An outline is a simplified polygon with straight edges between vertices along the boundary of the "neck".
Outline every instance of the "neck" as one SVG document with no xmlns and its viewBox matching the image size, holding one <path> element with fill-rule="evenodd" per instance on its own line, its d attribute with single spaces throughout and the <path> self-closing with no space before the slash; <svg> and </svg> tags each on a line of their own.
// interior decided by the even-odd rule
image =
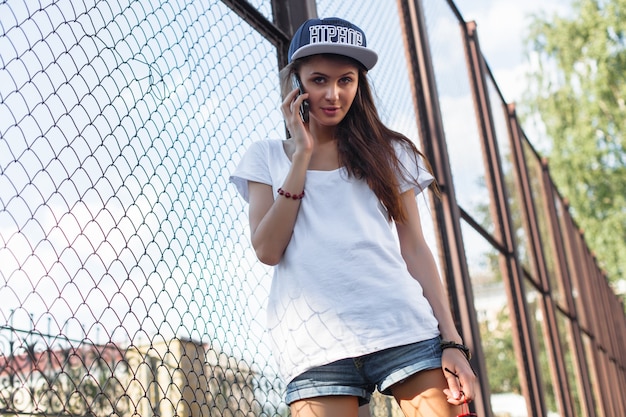
<svg viewBox="0 0 626 417">
<path fill-rule="evenodd" d="M 313 123 L 308 127 L 314 141 L 314 147 L 312 156 L 309 165 L 309 169 L 327 171 L 334 170 L 340 167 L 340 163 L 338 155 L 336 136 L 336 127 L 332 126 L 323 126 Z"/>
<path fill-rule="evenodd" d="M 309 130 L 312 136 L 317 143 L 321 144 L 333 141 L 336 139 L 336 130 L 337 130 L 336 126 L 322 126 L 318 124 L 312 123 L 309 126 Z"/>
</svg>

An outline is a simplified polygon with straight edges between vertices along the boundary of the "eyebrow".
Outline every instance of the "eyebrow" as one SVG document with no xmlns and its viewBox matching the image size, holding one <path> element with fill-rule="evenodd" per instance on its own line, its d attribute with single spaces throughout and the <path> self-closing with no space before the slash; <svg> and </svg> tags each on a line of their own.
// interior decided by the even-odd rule
<svg viewBox="0 0 626 417">
<path fill-rule="evenodd" d="M 311 76 L 318 75 L 327 77 L 330 75 L 317 71 L 315 71 L 309 74 Z M 357 73 L 356 71 L 352 70 L 349 71 L 343 74 L 339 75 L 339 77 L 343 77 L 347 75 L 356 75 Z"/>
</svg>

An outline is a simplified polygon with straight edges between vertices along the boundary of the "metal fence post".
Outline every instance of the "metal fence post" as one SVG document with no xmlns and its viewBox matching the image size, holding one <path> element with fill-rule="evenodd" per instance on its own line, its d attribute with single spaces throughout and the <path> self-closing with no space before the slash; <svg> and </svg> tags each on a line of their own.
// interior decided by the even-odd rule
<svg viewBox="0 0 626 417">
<path fill-rule="evenodd" d="M 419 0 L 398 0 L 409 60 L 411 67 L 410 75 L 423 149 L 432 166 L 442 192 L 441 198 L 434 202 L 436 217 L 439 228 L 438 240 L 442 257 L 442 268 L 451 306 L 457 327 L 465 341 L 476 354 L 471 364 L 478 370 L 480 390 L 473 405 L 481 415 L 490 416 L 490 396 L 480 341 L 480 333 L 473 303 L 473 294 L 464 250 L 460 224 L 461 212 L 456 200 L 439 103 L 437 89 L 422 5 Z"/>
<path fill-rule="evenodd" d="M 315 0 L 272 0 L 272 9 L 275 24 L 286 34 L 291 38 L 299 26 L 306 20 L 317 17 L 317 6 Z M 288 59 L 287 52 L 289 44 L 287 43 L 284 48 L 278 50 L 279 58 L 279 67 L 286 65 Z"/>
</svg>

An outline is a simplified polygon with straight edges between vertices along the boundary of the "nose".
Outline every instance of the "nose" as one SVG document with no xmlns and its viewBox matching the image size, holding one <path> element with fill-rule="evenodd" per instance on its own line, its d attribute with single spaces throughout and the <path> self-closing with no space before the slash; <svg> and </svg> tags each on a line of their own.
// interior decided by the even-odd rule
<svg viewBox="0 0 626 417">
<path fill-rule="evenodd" d="M 326 90 L 326 99 L 329 101 L 334 101 L 338 100 L 339 90 L 338 86 L 335 84 L 329 84 Z"/>
</svg>

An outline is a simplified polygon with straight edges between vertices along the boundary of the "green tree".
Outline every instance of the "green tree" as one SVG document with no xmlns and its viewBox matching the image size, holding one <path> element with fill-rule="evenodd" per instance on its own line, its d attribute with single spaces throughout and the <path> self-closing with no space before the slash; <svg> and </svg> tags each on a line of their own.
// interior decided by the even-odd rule
<svg viewBox="0 0 626 417">
<path fill-rule="evenodd" d="M 527 38 L 527 48 L 538 64 L 530 74 L 531 87 L 524 100 L 528 114 L 538 115 L 550 141 L 548 153 L 551 174 L 559 190 L 569 201 L 572 214 L 584 232 L 587 243 L 596 254 L 600 267 L 606 270 L 611 281 L 615 282 L 626 277 L 626 153 L 626 0 L 574 0 L 571 17 L 545 16 L 534 16 Z"/>
<path fill-rule="evenodd" d="M 519 372 L 517 368 L 517 362 L 515 358 L 511 325 L 511 320 L 509 316 L 508 308 L 504 307 L 498 314 L 496 320 L 491 321 L 485 320 L 480 323 L 480 330 L 482 338 L 482 348 L 486 360 L 490 390 L 493 394 L 502 393 L 514 393 L 521 394 L 521 388 L 519 380 Z"/>
</svg>

